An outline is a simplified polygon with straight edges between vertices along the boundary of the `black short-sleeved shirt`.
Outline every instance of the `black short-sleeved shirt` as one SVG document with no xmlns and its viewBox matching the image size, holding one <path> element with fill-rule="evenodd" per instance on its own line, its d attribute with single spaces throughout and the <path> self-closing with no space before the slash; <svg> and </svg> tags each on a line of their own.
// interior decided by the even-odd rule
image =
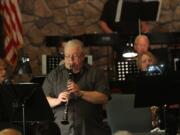
<svg viewBox="0 0 180 135">
<path fill-rule="evenodd" d="M 106 22 L 109 27 L 115 32 L 128 34 L 137 34 L 138 32 L 139 27 L 138 29 L 139 24 L 138 26 L 138 21 L 127 21 L 129 20 L 125 21 L 115 22 L 116 11 L 117 9 L 118 1 L 120 0 L 108 0 L 105 4 L 103 9 L 102 12 L 100 19 L 102 21 Z"/>
<path fill-rule="evenodd" d="M 55 122 L 57 123 L 61 130 L 61 134 L 64 135 L 109 135 L 107 128 L 104 124 L 102 120 L 103 120 L 103 112 L 102 105 L 100 104 L 93 104 L 82 99 L 74 96 L 72 94 L 70 101 L 69 100 L 68 112 L 68 116 L 69 124 L 67 125 L 60 124 L 63 117 L 64 111 L 64 105 L 60 105 L 54 108 L 53 109 L 55 118 Z M 81 89 L 85 91 L 90 91 L 95 90 L 105 94 L 110 97 L 110 90 L 107 82 L 105 78 L 104 77 L 103 72 L 95 68 L 88 65 L 85 65 L 80 73 L 73 76 L 74 81 L 78 84 Z M 68 72 L 64 65 L 61 65 L 55 69 L 48 75 L 43 84 L 43 89 L 45 93 L 46 96 L 49 96 L 57 98 L 58 94 L 66 89 L 67 82 L 68 78 Z"/>
</svg>

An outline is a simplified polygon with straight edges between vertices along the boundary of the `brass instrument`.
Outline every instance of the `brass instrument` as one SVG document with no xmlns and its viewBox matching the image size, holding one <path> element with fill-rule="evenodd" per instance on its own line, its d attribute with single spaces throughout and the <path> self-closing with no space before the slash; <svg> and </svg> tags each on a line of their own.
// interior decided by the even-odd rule
<svg viewBox="0 0 180 135">
<path fill-rule="evenodd" d="M 158 117 L 159 107 L 157 106 L 152 106 L 150 107 L 152 118 L 152 127 L 154 128 L 159 126 L 159 115 Z"/>
</svg>

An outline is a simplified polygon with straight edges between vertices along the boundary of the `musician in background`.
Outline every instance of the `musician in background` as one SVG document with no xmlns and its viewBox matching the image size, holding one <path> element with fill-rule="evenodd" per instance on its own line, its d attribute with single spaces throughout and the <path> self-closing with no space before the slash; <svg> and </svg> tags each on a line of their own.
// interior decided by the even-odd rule
<svg viewBox="0 0 180 135">
<path fill-rule="evenodd" d="M 141 71 L 146 72 L 148 67 L 149 66 L 155 64 L 157 64 L 157 61 L 155 57 L 151 52 L 147 51 L 143 53 L 142 53 L 137 56 L 137 63 L 136 61 L 138 69 Z"/>
<path fill-rule="evenodd" d="M 147 36 L 142 34 L 137 36 L 136 37 L 134 41 L 134 49 L 138 54 L 142 54 L 148 51 L 149 49 L 150 51 L 150 42 Z"/>
<path fill-rule="evenodd" d="M 169 58 L 170 58 L 169 53 L 169 52 L 168 48 L 166 48 L 160 47 L 155 49 L 151 48 L 150 41 L 148 37 L 148 36 L 145 35 L 145 34 L 141 34 L 137 36 L 136 35 L 134 42 L 134 49 L 137 53 L 138 55 L 141 54 L 146 53 L 148 51 L 152 53 L 156 58 L 157 63 L 163 65 L 164 67 L 164 69 L 168 70 L 172 69 L 171 62 Z M 161 46 L 160 44 L 159 46 Z"/>
<path fill-rule="evenodd" d="M 83 43 L 78 40 L 74 39 L 67 42 L 64 47 L 64 55 L 65 57 L 64 64 L 59 66 L 50 72 L 45 80 L 43 85 L 43 89 L 49 103 L 53 110 L 55 118 L 55 121 L 58 125 L 61 131 L 61 135 L 110 135 L 109 129 L 102 120 L 103 120 L 103 104 L 107 103 L 110 96 L 110 90 L 106 79 L 103 72 L 99 69 L 96 68 L 89 65 L 84 62 L 85 57 Z M 63 124 L 62 122 L 64 115 L 65 105 L 68 105 L 68 110 L 67 114 L 68 118 L 68 124 Z M 69 70 L 72 74 L 71 80 L 69 77 Z"/>
</svg>

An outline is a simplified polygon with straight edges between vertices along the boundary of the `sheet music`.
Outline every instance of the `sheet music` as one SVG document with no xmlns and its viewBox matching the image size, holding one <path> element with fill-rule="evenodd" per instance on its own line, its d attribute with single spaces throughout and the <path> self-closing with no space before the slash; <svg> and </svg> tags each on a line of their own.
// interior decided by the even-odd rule
<svg viewBox="0 0 180 135">
<path fill-rule="evenodd" d="M 145 3 L 146 2 L 158 2 L 159 4 L 157 12 L 156 21 L 160 20 L 159 19 L 161 10 L 162 0 L 143 0 L 141 1 Z"/>
<path fill-rule="evenodd" d="M 123 0 L 119 0 L 117 6 L 116 14 L 115 18 L 115 22 L 120 22 L 121 14 L 123 2 Z"/>
<path fill-rule="evenodd" d="M 162 0 L 157 0 L 159 1 L 159 5 L 157 14 L 156 21 L 159 21 L 160 14 L 161 12 Z"/>
</svg>

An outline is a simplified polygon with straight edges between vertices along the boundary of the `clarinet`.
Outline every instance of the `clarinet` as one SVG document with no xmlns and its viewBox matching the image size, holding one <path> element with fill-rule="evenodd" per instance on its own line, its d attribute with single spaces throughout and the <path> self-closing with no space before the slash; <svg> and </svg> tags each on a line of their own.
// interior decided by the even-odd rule
<svg viewBox="0 0 180 135">
<path fill-rule="evenodd" d="M 65 104 L 65 106 L 62 122 L 61 120 L 62 125 L 63 123 L 64 125 L 69 124 L 68 117 L 68 110 L 69 102 L 69 98 Z M 72 70 L 68 70 L 68 81 L 71 81 L 73 78 L 73 74 Z"/>
</svg>

